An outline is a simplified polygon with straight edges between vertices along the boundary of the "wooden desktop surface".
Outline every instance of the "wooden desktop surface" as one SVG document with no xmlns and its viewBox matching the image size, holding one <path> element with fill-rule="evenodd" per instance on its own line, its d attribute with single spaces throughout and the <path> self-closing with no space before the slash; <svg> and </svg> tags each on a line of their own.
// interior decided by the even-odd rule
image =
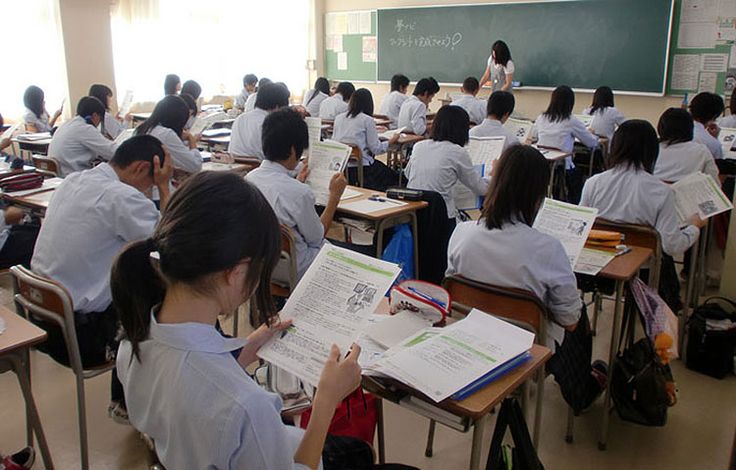
<svg viewBox="0 0 736 470">
<path fill-rule="evenodd" d="M 616 257 L 612 260 L 599 272 L 597 276 L 618 281 L 626 281 L 631 279 L 638 273 L 640 269 L 649 259 L 653 255 L 652 249 L 635 246 L 629 246 L 631 252 Z M 601 250 L 601 247 L 592 247 L 596 249 Z"/>
<path fill-rule="evenodd" d="M 0 306 L 0 316 L 5 322 L 5 329 L 0 336 L 0 355 L 22 347 L 28 346 L 39 343 L 45 340 L 47 336 L 46 332 L 5 307 Z"/>
<path fill-rule="evenodd" d="M 371 220 L 380 220 L 388 217 L 392 217 L 419 210 L 428 206 L 427 201 L 400 201 L 407 203 L 400 206 L 386 208 L 385 210 L 367 213 L 350 210 L 344 208 L 345 205 L 367 199 L 375 195 L 386 199 L 386 193 L 368 189 L 352 186 L 348 186 L 348 188 L 361 193 L 361 195 L 348 199 L 342 200 L 337 208 L 337 212 L 343 215 L 348 215 Z"/>
</svg>

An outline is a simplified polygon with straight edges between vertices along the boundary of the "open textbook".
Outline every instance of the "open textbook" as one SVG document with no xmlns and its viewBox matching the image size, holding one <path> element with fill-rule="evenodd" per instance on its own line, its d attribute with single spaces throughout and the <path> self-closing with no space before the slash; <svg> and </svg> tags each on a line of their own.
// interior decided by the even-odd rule
<svg viewBox="0 0 736 470">
<path fill-rule="evenodd" d="M 405 127 L 395 129 L 386 131 L 378 134 L 378 135 L 380 139 L 389 140 L 395 135 L 399 134 L 407 128 Z"/>
<path fill-rule="evenodd" d="M 597 215 L 597 209 L 579 206 L 546 198 L 534 221 L 533 228 L 552 236 L 561 242 L 570 261 L 571 267 L 575 267 L 578 259 L 592 228 Z"/>
<path fill-rule="evenodd" d="M 533 125 L 532 121 L 509 118 L 503 126 L 509 129 L 514 133 L 521 143 L 525 143 L 531 132 Z"/>
<path fill-rule="evenodd" d="M 315 195 L 316 203 L 320 205 L 326 205 L 329 197 L 329 187 L 330 181 L 334 174 L 344 172 L 352 147 L 335 141 L 327 140 L 322 142 L 320 141 L 310 142 L 310 155 L 308 161 L 309 169 L 309 173 L 305 183 L 309 185 Z"/>
<path fill-rule="evenodd" d="M 500 157 L 503 151 L 505 141 L 505 137 L 501 136 L 499 137 L 470 137 L 468 145 L 466 147 L 476 172 L 486 179 L 490 178 L 493 164 L 494 161 Z M 471 210 L 480 209 L 482 202 L 482 196 L 478 196 L 463 184 L 458 182 L 453 188 L 453 198 L 457 209 L 462 210 Z"/>
<path fill-rule="evenodd" d="M 217 122 L 229 119 L 229 116 L 224 112 L 215 112 L 201 117 L 197 117 L 194 123 L 189 131 L 192 135 L 196 135 L 200 134 L 207 129 Z"/>
<path fill-rule="evenodd" d="M 717 182 L 712 177 L 699 172 L 690 175 L 677 182 L 672 185 L 675 195 L 675 200 L 676 210 L 681 221 L 685 221 L 692 215 L 696 213 L 703 219 L 705 219 L 729 210 L 733 209 L 733 206 L 721 189 Z"/>
<path fill-rule="evenodd" d="M 272 339 L 259 350 L 259 357 L 297 376 L 310 385 L 316 386 L 332 344 L 338 344 L 343 355 L 359 336 L 360 332 L 400 272 L 400 266 L 332 245 L 325 245 L 321 250 L 289 298 L 281 313 L 281 320 L 293 319 L 293 325 L 279 337 Z"/>
<path fill-rule="evenodd" d="M 583 248 L 574 267 L 574 272 L 582 274 L 592 275 L 596 275 L 612 260 L 616 257 L 616 252 L 602 250 L 590 248 Z"/>
<path fill-rule="evenodd" d="M 722 146 L 724 158 L 731 159 L 736 159 L 736 129 L 730 128 L 721 128 L 719 135 L 719 141 Z"/>
</svg>

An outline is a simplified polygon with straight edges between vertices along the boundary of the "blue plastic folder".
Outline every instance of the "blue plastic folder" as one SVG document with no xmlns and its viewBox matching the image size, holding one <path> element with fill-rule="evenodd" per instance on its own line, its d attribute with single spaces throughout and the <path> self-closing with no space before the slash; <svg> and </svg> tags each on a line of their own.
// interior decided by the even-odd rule
<svg viewBox="0 0 736 470">
<path fill-rule="evenodd" d="M 497 379 L 528 361 L 532 357 L 531 352 L 527 351 L 508 361 L 504 364 L 496 368 L 472 382 L 451 396 L 452 400 L 462 400 L 476 392 L 491 382 Z"/>
</svg>

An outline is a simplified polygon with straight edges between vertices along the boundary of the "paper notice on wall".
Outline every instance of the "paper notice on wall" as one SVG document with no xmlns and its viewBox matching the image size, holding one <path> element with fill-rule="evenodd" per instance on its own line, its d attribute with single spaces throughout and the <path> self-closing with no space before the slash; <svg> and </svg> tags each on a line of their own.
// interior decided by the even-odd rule
<svg viewBox="0 0 736 470">
<path fill-rule="evenodd" d="M 680 19 L 680 23 L 691 22 L 713 22 L 717 20 L 719 12 L 720 0 L 683 0 L 681 6 Z"/>
<path fill-rule="evenodd" d="M 347 70 L 348 68 L 348 56 L 346 52 L 341 52 L 337 53 L 337 69 L 340 70 Z"/>
<path fill-rule="evenodd" d="M 680 23 L 677 47 L 681 49 L 709 49 L 715 46 L 717 35 L 717 25 L 715 21 L 712 23 Z"/>
<path fill-rule="evenodd" d="M 732 42 L 736 40 L 736 18 L 720 18 L 718 23 L 717 40 L 721 43 L 727 43 Z M 732 2 L 736 5 L 736 0 Z"/>
<path fill-rule="evenodd" d="M 700 68 L 701 72 L 726 72 L 728 59 L 728 54 L 719 54 L 707 53 L 701 55 L 701 64 Z"/>
<path fill-rule="evenodd" d="M 371 34 L 372 30 L 372 19 L 370 11 L 363 11 L 358 13 L 359 17 L 359 34 Z"/>
<path fill-rule="evenodd" d="M 671 84 L 672 89 L 681 90 L 696 90 L 698 83 L 698 74 L 700 63 L 700 56 L 695 54 L 678 54 L 674 56 Z"/>
<path fill-rule="evenodd" d="M 719 9 L 718 16 L 721 18 L 736 18 L 736 3 L 732 0 L 719 0 Z"/>
<path fill-rule="evenodd" d="M 327 14 L 325 18 L 325 32 L 326 36 L 331 36 L 335 34 L 335 15 L 333 14 Z"/>
<path fill-rule="evenodd" d="M 715 93 L 717 84 L 717 73 L 713 72 L 702 72 L 700 74 L 698 86 L 698 93 L 705 92 Z"/>
<path fill-rule="evenodd" d="M 362 62 L 377 62 L 377 40 L 376 36 L 367 36 L 362 38 Z"/>
<path fill-rule="evenodd" d="M 348 30 L 348 22 L 346 13 L 338 13 L 333 15 L 334 19 L 334 23 L 333 34 L 338 35 L 347 34 Z"/>
<path fill-rule="evenodd" d="M 333 38 L 332 49 L 333 51 L 338 53 L 343 52 L 343 35 L 339 34 L 341 35 L 334 35 Z"/>
<path fill-rule="evenodd" d="M 347 34 L 359 34 L 359 13 L 352 12 L 347 14 Z"/>
</svg>

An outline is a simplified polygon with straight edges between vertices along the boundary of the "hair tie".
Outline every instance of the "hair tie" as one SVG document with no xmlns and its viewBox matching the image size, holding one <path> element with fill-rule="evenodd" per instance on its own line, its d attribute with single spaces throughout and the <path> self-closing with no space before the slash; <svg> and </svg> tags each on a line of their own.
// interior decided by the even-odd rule
<svg viewBox="0 0 736 470">
<path fill-rule="evenodd" d="M 148 238 L 145 242 L 146 247 L 149 252 L 149 256 L 154 259 L 160 261 L 160 254 L 158 250 L 158 243 L 152 238 Z"/>
</svg>

